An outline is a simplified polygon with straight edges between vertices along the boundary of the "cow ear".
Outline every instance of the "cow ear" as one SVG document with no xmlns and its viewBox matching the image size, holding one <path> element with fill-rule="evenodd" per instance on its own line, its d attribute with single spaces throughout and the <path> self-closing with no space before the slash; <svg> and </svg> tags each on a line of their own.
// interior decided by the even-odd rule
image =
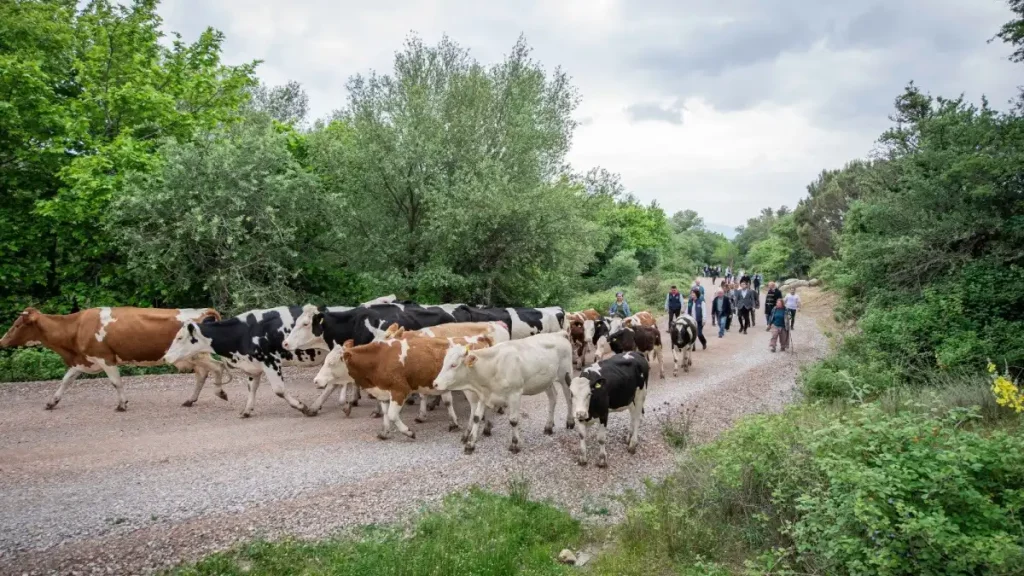
<svg viewBox="0 0 1024 576">
<path fill-rule="evenodd" d="M 323 320 L 323 314 L 318 312 L 318 313 L 314 314 L 311 321 L 311 325 L 314 326 L 319 326 L 322 324 Z"/>
<path fill-rule="evenodd" d="M 350 340 L 346 340 L 343 344 L 343 348 L 348 349 L 352 348 L 354 345 L 354 340 L 352 339 L 348 339 Z"/>
<path fill-rule="evenodd" d="M 467 355 L 466 360 L 466 364 L 469 368 L 470 367 L 474 366 L 477 360 L 477 356 L 471 353 Z"/>
</svg>

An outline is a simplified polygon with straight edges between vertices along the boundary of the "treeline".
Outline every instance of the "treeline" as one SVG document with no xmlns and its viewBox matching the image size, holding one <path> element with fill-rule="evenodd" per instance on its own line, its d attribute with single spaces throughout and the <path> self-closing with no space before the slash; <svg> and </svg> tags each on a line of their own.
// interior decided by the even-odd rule
<svg viewBox="0 0 1024 576">
<path fill-rule="evenodd" d="M 310 121 L 307 97 L 298 84 L 264 87 L 254 77 L 259 62 L 230 65 L 221 61 L 223 35 L 210 28 L 191 44 L 177 36 L 162 44 L 156 0 L 138 0 L 127 6 L 97 0 L 78 10 L 74 1 L 17 0 L 0 4 L 0 93 L 5 94 L 0 122 L 0 272 L 2 325 L 28 304 L 54 313 L 97 305 L 214 306 L 225 312 L 297 302 L 349 303 L 388 293 L 429 302 L 461 301 L 497 305 L 565 304 L 573 296 L 634 281 L 639 274 L 689 273 L 725 239 L 694 230 L 693 222 L 671 222 L 656 204 L 644 205 L 626 191 L 617 176 L 597 167 L 580 173 L 564 162 L 576 124 L 572 115 L 581 98 L 564 71 L 543 69 L 521 38 L 502 62 L 485 67 L 447 37 L 433 47 L 412 36 L 396 55 L 391 73 L 351 76 L 347 98 L 329 118 Z"/>
</svg>

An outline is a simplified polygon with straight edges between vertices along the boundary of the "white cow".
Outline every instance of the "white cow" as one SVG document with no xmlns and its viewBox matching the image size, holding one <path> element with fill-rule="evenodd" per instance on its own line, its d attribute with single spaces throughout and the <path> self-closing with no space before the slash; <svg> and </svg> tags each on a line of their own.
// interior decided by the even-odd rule
<svg viewBox="0 0 1024 576">
<path fill-rule="evenodd" d="M 569 386 L 572 374 L 572 349 L 567 333 L 559 332 L 551 334 L 540 334 L 499 344 L 490 348 L 471 351 L 465 346 L 450 346 L 441 369 L 433 385 L 439 390 L 463 390 L 472 401 L 471 396 L 477 396 L 473 407 L 472 429 L 464 447 L 466 454 L 474 451 L 480 423 L 486 409 L 506 406 L 513 435 L 509 448 L 514 454 L 520 450 L 520 437 L 517 426 L 520 414 L 520 403 L 522 395 L 548 394 L 548 416 L 544 430 L 545 434 L 553 434 L 555 405 L 557 401 L 556 386 L 561 386 L 567 407 L 566 428 L 574 429 L 575 423 L 572 413 Z"/>
</svg>

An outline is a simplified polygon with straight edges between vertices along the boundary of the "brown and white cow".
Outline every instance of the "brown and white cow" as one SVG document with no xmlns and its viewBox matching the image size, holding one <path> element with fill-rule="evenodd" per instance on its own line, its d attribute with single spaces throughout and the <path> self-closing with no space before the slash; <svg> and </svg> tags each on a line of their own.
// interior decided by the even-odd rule
<svg viewBox="0 0 1024 576">
<path fill-rule="evenodd" d="M 566 330 L 570 337 L 570 341 L 573 347 L 573 364 L 578 369 L 582 369 L 588 351 L 592 350 L 596 322 L 602 319 L 600 313 L 593 309 L 588 309 L 582 311 L 566 314 L 565 318 Z"/>
<path fill-rule="evenodd" d="M 450 393 L 434 388 L 434 381 L 441 369 L 447 351 L 451 345 L 466 345 L 475 350 L 494 346 L 494 340 L 487 334 L 467 337 L 436 338 L 426 337 L 393 338 L 357 346 L 350 340 L 332 350 L 315 379 L 318 387 L 327 388 L 308 413 L 313 414 L 325 398 L 340 384 L 354 383 L 388 406 L 384 411 L 383 427 L 378 436 L 387 440 L 393 426 L 411 439 L 416 435 L 400 420 L 400 412 L 408 396 L 414 392 L 431 395 L 441 395 L 451 420 L 449 431 L 460 429 Z M 476 397 L 469 397 L 471 407 L 476 401 Z"/>
<path fill-rule="evenodd" d="M 60 355 L 68 369 L 46 409 L 52 409 L 59 403 L 66 388 L 81 374 L 105 372 L 119 396 L 116 411 L 125 411 L 127 405 L 118 368 L 123 365 L 152 366 L 164 364 L 162 359 L 169 345 L 184 323 L 209 319 L 220 320 L 220 314 L 214 309 L 166 309 L 123 307 L 90 308 L 68 315 L 45 315 L 32 307 L 23 311 L 0 341 L 0 348 L 43 345 Z M 196 381 L 192 396 L 182 405 L 190 406 L 196 401 L 208 375 L 212 373 L 215 377 L 216 396 L 226 401 L 222 378 L 227 371 L 224 365 L 208 355 L 173 363 L 180 370 L 194 369 Z"/>
<path fill-rule="evenodd" d="M 649 311 L 642 311 L 624 319 L 622 323 L 623 327 L 649 326 L 656 327 L 656 319 Z"/>
</svg>

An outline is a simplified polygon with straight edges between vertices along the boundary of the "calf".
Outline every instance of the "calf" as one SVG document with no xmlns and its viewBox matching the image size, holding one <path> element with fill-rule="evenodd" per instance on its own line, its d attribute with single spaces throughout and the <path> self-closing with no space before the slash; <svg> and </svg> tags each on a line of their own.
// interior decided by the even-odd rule
<svg viewBox="0 0 1024 576">
<path fill-rule="evenodd" d="M 579 465 L 586 465 L 588 461 L 586 442 L 587 425 L 597 418 L 599 453 L 597 463 L 598 468 L 607 466 L 606 439 L 609 412 L 629 409 L 631 417 L 630 433 L 628 439 L 628 452 L 634 454 L 639 441 L 639 425 L 643 413 L 649 375 L 649 364 L 642 355 L 630 351 L 595 363 L 583 370 L 580 376 L 572 380 L 570 387 L 575 418 L 579 424 L 580 444 Z"/>
<path fill-rule="evenodd" d="M 301 309 L 297 307 L 279 307 L 272 309 L 251 311 L 227 320 L 198 324 L 191 322 L 181 327 L 166 351 L 164 358 L 169 364 L 201 354 L 215 353 L 223 357 L 229 365 L 242 371 L 248 378 L 248 398 L 241 417 L 245 418 L 251 415 L 261 377 L 265 375 L 276 395 L 286 400 L 290 406 L 305 413 L 307 406 L 287 392 L 281 370 L 285 366 L 319 366 L 323 361 L 326 351 L 315 349 L 284 350 L 282 344 Z"/>
<path fill-rule="evenodd" d="M 221 319 L 219 313 L 212 309 L 164 309 L 121 307 L 89 308 L 69 315 L 47 315 L 31 307 L 23 311 L 0 341 L 0 348 L 43 345 L 60 355 L 68 369 L 52 399 L 46 405 L 47 410 L 53 409 L 60 401 L 67 386 L 83 373 L 94 374 L 104 371 L 115 389 L 118 397 L 117 411 L 125 411 L 127 405 L 118 368 L 123 365 L 150 366 L 164 364 L 163 355 L 184 322 Z M 209 374 L 215 374 L 216 395 L 223 400 L 228 399 L 222 388 L 222 376 L 227 372 L 223 364 L 212 359 L 207 353 L 188 360 L 183 359 L 167 362 L 182 370 L 193 369 L 196 381 L 192 396 L 182 405 L 190 406 L 195 402 Z"/>
<path fill-rule="evenodd" d="M 457 345 L 477 350 L 494 345 L 488 334 L 457 338 L 437 338 L 425 337 L 393 338 L 357 346 L 351 340 L 331 351 L 314 381 L 318 387 L 327 388 L 310 411 L 315 414 L 326 397 L 340 384 L 347 385 L 353 382 L 385 404 L 383 428 L 378 437 L 388 439 L 393 425 L 411 439 L 416 435 L 400 420 L 400 412 L 407 397 L 414 391 L 432 395 L 441 394 L 451 419 L 449 430 L 459 430 L 458 420 L 453 406 L 450 392 L 438 390 L 433 385 L 450 346 Z M 467 394 L 472 406 L 476 399 Z"/>
<path fill-rule="evenodd" d="M 644 326 L 635 326 L 631 328 L 625 327 L 609 336 L 608 341 L 611 350 L 616 354 L 631 351 L 637 351 L 643 354 L 649 362 L 656 360 L 660 369 L 660 377 L 664 380 L 664 367 L 662 353 L 661 333 L 656 327 Z"/>
<path fill-rule="evenodd" d="M 462 390 L 477 397 L 473 407 L 472 429 L 464 448 L 466 454 L 474 451 L 480 422 L 486 409 L 507 405 L 512 437 L 509 450 L 516 454 L 520 449 L 520 436 L 518 430 L 521 396 L 546 393 L 548 400 L 548 416 L 544 430 L 545 434 L 553 434 L 556 399 L 556 385 L 561 385 L 567 406 L 566 427 L 571 430 L 575 425 L 571 412 L 568 387 L 572 372 L 572 349 L 566 333 L 542 334 L 519 340 L 514 340 L 485 349 L 473 351 L 464 346 L 451 346 L 446 353 L 442 368 L 435 381 L 438 390 Z"/>
<path fill-rule="evenodd" d="M 673 376 L 677 375 L 680 362 L 679 354 L 682 356 L 682 365 L 684 372 L 688 372 L 692 363 L 691 352 L 695 349 L 698 328 L 695 320 L 690 314 L 682 314 L 675 319 L 670 327 L 670 337 L 673 360 Z"/>
<path fill-rule="evenodd" d="M 574 351 L 574 364 L 577 368 L 582 369 L 588 351 L 592 351 L 595 328 L 595 322 L 601 320 L 601 316 L 595 309 L 589 309 L 578 312 L 570 313 L 565 315 L 566 330 L 570 336 Z"/>
</svg>

